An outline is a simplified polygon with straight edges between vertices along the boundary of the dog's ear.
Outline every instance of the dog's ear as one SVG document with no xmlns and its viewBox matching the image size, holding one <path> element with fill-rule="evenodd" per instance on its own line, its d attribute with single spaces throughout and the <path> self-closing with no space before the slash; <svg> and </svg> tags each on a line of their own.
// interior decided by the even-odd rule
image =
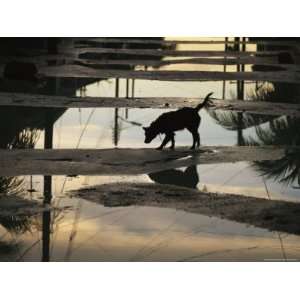
<svg viewBox="0 0 300 300">
<path fill-rule="evenodd" d="M 147 127 L 142 127 L 144 130 L 145 131 L 149 128 Z"/>
</svg>

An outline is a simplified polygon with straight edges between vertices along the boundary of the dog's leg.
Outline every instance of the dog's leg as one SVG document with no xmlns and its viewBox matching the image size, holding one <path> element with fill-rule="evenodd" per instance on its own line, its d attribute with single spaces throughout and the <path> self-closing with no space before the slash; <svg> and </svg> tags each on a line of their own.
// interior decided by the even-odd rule
<svg viewBox="0 0 300 300">
<path fill-rule="evenodd" d="M 195 149 L 196 144 L 199 145 L 200 143 L 200 137 L 198 131 L 198 126 L 196 127 L 192 126 L 194 127 L 189 127 L 187 128 L 191 133 L 193 137 L 193 144 L 191 148 L 190 148 L 191 150 Z"/>
<path fill-rule="evenodd" d="M 170 149 L 174 149 L 175 147 L 175 137 L 174 139 L 175 134 L 173 133 L 171 133 L 170 136 L 171 144 Z"/>
<path fill-rule="evenodd" d="M 196 144 L 198 141 L 198 132 L 196 131 L 192 131 L 193 140 L 193 144 L 191 148 L 190 147 L 191 150 L 195 149 Z"/>
<path fill-rule="evenodd" d="M 169 135 L 166 135 L 161 145 L 157 148 L 155 149 L 160 150 L 164 149 L 163 148 L 170 140 L 171 139 Z"/>
<path fill-rule="evenodd" d="M 198 132 L 197 133 L 196 147 L 199 148 L 200 146 L 200 136 Z"/>
</svg>

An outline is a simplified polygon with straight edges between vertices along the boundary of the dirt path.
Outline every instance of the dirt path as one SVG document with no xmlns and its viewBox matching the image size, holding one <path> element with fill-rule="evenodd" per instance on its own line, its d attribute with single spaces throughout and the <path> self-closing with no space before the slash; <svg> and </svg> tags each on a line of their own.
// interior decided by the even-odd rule
<svg viewBox="0 0 300 300">
<path fill-rule="evenodd" d="M 184 147 L 180 147 L 173 150 L 168 149 L 161 151 L 150 149 L 117 149 L 119 148 L 94 150 L 86 149 L 67 149 L 45 150 L 32 149 L 18 150 L 0 150 L 0 175 L 6 176 L 27 175 L 39 174 L 48 175 L 90 175 L 94 174 L 103 175 L 108 175 L 145 174 L 170 169 L 189 166 L 199 164 L 206 164 L 227 163 L 243 161 L 251 161 L 276 160 L 282 158 L 285 154 L 285 147 L 262 146 L 256 147 L 229 147 L 231 146 L 209 147 L 207 146 L 197 150 L 190 150 Z"/>
</svg>

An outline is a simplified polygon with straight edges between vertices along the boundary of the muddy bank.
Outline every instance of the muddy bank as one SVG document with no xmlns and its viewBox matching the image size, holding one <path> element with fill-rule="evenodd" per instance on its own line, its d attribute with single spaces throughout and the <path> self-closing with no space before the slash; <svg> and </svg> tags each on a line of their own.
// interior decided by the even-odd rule
<svg viewBox="0 0 300 300">
<path fill-rule="evenodd" d="M 36 175 L 40 174 L 49 175 L 72 175 L 76 174 L 85 175 L 113 175 L 130 174 L 132 175 L 150 173 L 171 169 L 199 164 L 208 164 L 223 163 L 245 161 L 253 161 L 276 160 L 282 158 L 285 154 L 285 147 L 261 146 L 249 147 L 245 146 L 235 147 L 226 146 L 214 147 L 205 146 L 197 150 L 190 150 L 185 147 L 179 147 L 174 150 L 167 149 L 160 151 L 153 149 L 117 149 L 119 148 L 94 150 L 86 149 L 75 149 L 39 150 L 35 149 L 15 150 L 0 150 L 0 175 L 10 176 L 23 175 Z"/>
<path fill-rule="evenodd" d="M 273 231 L 278 231 L 300 235 L 300 204 L 282 201 L 278 201 L 238 195 L 226 194 L 206 193 L 194 190 L 176 186 L 147 183 L 119 183 L 117 184 L 106 184 L 71 192 L 70 194 L 84 199 L 110 207 L 135 205 L 140 206 L 149 206 L 171 208 L 208 216 L 212 216 L 247 224 Z"/>
</svg>

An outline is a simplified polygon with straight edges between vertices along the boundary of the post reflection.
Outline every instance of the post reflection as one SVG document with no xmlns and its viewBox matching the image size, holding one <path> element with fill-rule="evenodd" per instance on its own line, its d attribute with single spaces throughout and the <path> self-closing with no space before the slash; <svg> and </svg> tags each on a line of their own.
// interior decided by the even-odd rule
<svg viewBox="0 0 300 300">
<path fill-rule="evenodd" d="M 51 221 L 51 212 L 49 211 L 44 211 L 43 213 L 42 238 L 42 262 L 46 262 L 50 261 L 50 237 L 51 231 L 50 227 Z M 44 202 L 43 200 L 44 205 L 49 205 L 51 204 L 52 194 L 52 176 L 44 176 Z"/>
<path fill-rule="evenodd" d="M 51 211 L 44 211 L 43 214 L 42 237 L 42 262 L 46 262 L 50 261 L 50 237 L 51 231 L 50 227 L 51 221 Z M 44 147 L 46 149 L 52 149 L 53 145 L 53 121 L 51 117 L 47 117 L 45 128 L 45 132 Z M 44 202 L 43 200 L 44 205 L 50 205 L 52 197 L 52 176 L 46 175 L 44 178 L 44 183 L 43 190 Z"/>
</svg>

